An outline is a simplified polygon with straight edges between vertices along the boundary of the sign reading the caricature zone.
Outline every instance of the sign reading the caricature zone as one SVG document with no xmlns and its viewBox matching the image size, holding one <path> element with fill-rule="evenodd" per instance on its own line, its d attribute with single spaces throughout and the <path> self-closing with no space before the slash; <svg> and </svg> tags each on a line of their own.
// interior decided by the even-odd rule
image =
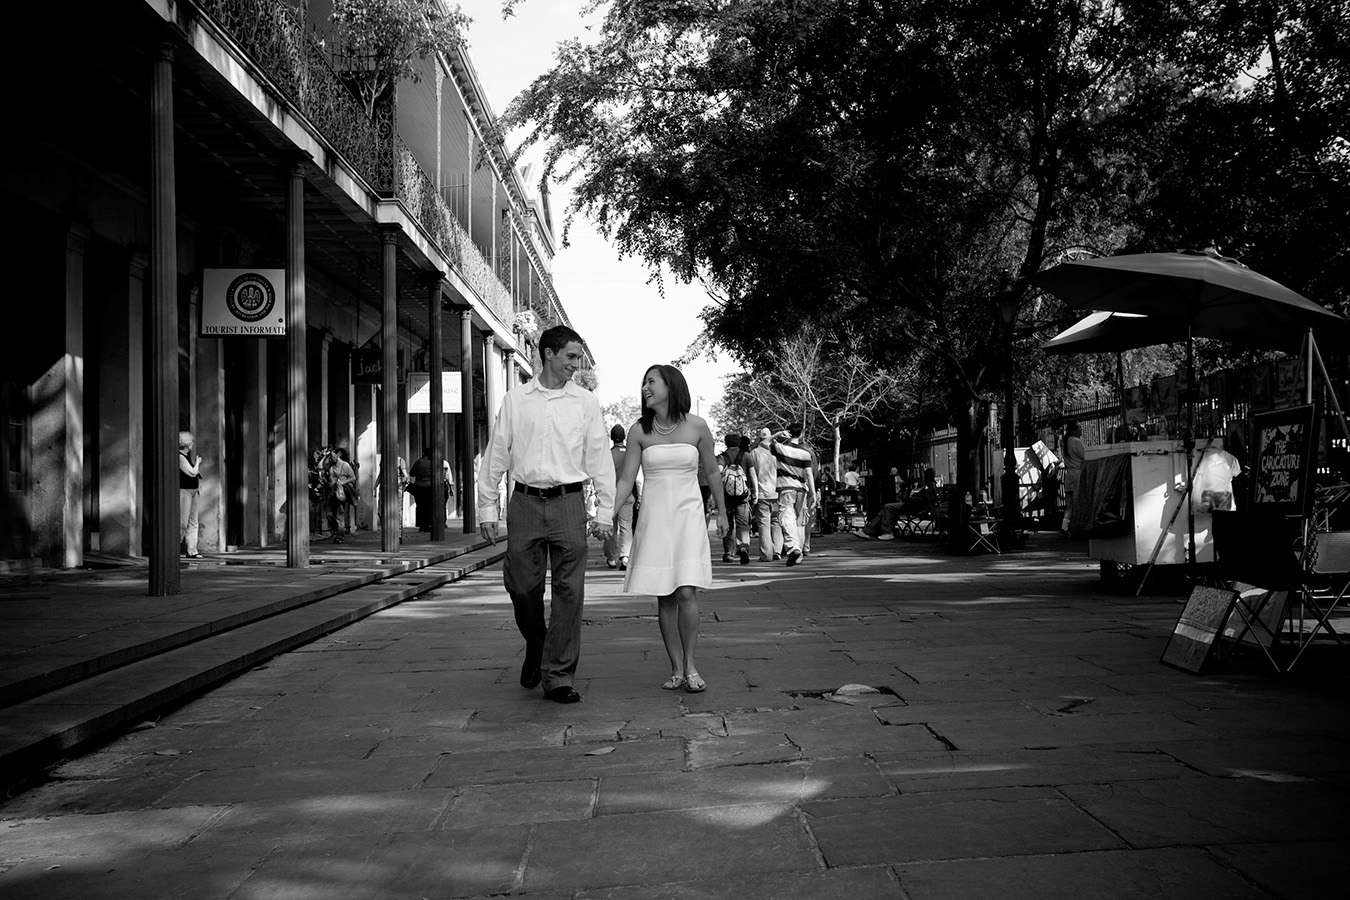
<svg viewBox="0 0 1350 900">
<path fill-rule="evenodd" d="M 1313 441 L 1316 430 L 1316 406 L 1308 405 L 1254 416 L 1254 450 L 1252 472 L 1253 506 L 1294 516 L 1308 515 L 1311 507 L 1313 461 L 1315 455 Z"/>
<path fill-rule="evenodd" d="M 244 337 L 270 337 L 285 336 L 285 269 L 204 269 L 201 317 L 201 335 L 205 337 L 239 336 Z"/>
</svg>

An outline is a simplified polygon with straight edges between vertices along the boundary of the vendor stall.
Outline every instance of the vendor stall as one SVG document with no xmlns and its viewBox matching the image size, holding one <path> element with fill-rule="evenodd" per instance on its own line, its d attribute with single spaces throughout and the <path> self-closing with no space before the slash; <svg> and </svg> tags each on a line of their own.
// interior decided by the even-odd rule
<svg viewBox="0 0 1350 900">
<path fill-rule="evenodd" d="M 1150 565 L 1175 561 L 1204 562 L 1213 558 L 1210 521 L 1201 494 L 1185 497 L 1206 461 L 1196 430 L 1197 384 L 1193 342 L 1196 337 L 1211 337 L 1259 347 L 1288 350 L 1301 344 L 1299 358 L 1306 361 L 1306 404 L 1313 404 L 1313 369 L 1315 361 L 1326 383 L 1330 382 L 1317 347 L 1318 334 L 1344 344 L 1350 329 L 1345 319 L 1212 249 L 1201 252 L 1132 254 L 1100 259 L 1070 259 L 1035 275 L 1034 283 L 1061 298 L 1069 308 L 1135 314 L 1130 318 L 1086 319 L 1045 346 L 1049 352 L 1119 351 L 1185 335 L 1187 362 L 1181 381 L 1185 386 L 1183 440 L 1156 448 L 1154 465 L 1135 462 L 1150 455 L 1130 446 L 1127 466 L 1117 459 L 1110 467 L 1130 479 L 1130 488 L 1117 490 L 1123 508 L 1120 543 L 1094 545 L 1093 554 L 1110 553 Z M 1149 530 L 1157 536 L 1144 561 L 1139 558 Z M 1350 438 L 1350 427 L 1338 406 L 1337 415 L 1343 432 Z M 1101 533 L 1100 523 L 1091 520 L 1089 533 Z M 1133 497 L 1137 508 L 1130 510 L 1126 498 Z M 1122 385 L 1123 426 L 1126 408 Z"/>
<path fill-rule="evenodd" d="M 1183 504 L 1191 502 L 1185 489 L 1188 456 L 1182 440 L 1159 440 L 1088 446 L 1072 526 L 1089 537 L 1089 555 L 1103 562 L 1103 575 L 1112 575 L 1121 568 L 1153 564 L 1169 565 L 1186 563 L 1191 521 Z M 1195 561 L 1204 563 L 1214 561 L 1211 510 L 1202 501 L 1194 512 Z M 1196 450 L 1211 454 L 1223 454 L 1221 439 L 1199 443 Z M 1107 459 L 1120 464 L 1101 478 L 1094 477 Z"/>
</svg>

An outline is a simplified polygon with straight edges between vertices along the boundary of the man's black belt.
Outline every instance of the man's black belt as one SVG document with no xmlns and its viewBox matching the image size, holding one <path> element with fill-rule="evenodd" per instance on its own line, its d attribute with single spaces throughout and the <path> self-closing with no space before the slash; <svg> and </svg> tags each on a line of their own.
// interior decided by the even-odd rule
<svg viewBox="0 0 1350 900">
<path fill-rule="evenodd" d="M 544 499 L 550 499 L 577 492 L 582 489 L 584 482 L 578 482 L 543 488 L 534 487 L 517 482 L 514 489 L 517 492 Z"/>
</svg>

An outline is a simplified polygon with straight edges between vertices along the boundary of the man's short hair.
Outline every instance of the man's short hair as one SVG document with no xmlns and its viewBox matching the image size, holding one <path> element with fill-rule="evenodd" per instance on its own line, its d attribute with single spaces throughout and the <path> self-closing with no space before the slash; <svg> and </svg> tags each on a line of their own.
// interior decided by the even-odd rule
<svg viewBox="0 0 1350 900">
<path fill-rule="evenodd" d="M 732 447 L 739 446 L 742 437 L 739 434 L 730 432 L 725 435 L 724 441 L 728 447 Z"/>
<path fill-rule="evenodd" d="M 576 342 L 584 345 L 584 341 L 576 331 L 565 325 L 556 325 L 546 330 L 540 335 L 539 344 L 540 359 L 545 360 L 545 351 L 551 350 L 556 354 L 566 347 L 567 343 Z"/>
<path fill-rule="evenodd" d="M 793 422 L 787 426 L 786 430 L 790 437 L 795 438 L 799 437 L 802 433 L 802 426 L 800 422 Z"/>
<path fill-rule="evenodd" d="M 610 431 L 610 437 L 612 441 L 616 443 L 621 442 L 625 439 L 626 433 L 624 427 L 620 424 L 615 424 Z"/>
</svg>

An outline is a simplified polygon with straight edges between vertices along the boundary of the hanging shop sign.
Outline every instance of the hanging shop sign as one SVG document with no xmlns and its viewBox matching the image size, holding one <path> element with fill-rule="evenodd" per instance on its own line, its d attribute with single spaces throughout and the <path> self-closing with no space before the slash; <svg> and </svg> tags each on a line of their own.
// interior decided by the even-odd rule
<svg viewBox="0 0 1350 900">
<path fill-rule="evenodd" d="M 243 269 L 203 269 L 203 285 L 201 319 L 201 335 L 205 337 L 273 337 L 286 335 L 285 310 L 285 269 Z"/>
<path fill-rule="evenodd" d="M 427 414 L 431 412 L 430 374 L 426 372 L 410 372 L 408 378 L 408 396 L 407 413 L 418 413 Z M 447 414 L 459 414 L 462 410 L 462 388 L 460 371 L 442 371 L 442 413 Z"/>
<path fill-rule="evenodd" d="M 351 356 L 351 379 L 353 384 L 378 385 L 382 383 L 382 348 L 377 345 L 368 345 L 353 349 Z"/>
</svg>

